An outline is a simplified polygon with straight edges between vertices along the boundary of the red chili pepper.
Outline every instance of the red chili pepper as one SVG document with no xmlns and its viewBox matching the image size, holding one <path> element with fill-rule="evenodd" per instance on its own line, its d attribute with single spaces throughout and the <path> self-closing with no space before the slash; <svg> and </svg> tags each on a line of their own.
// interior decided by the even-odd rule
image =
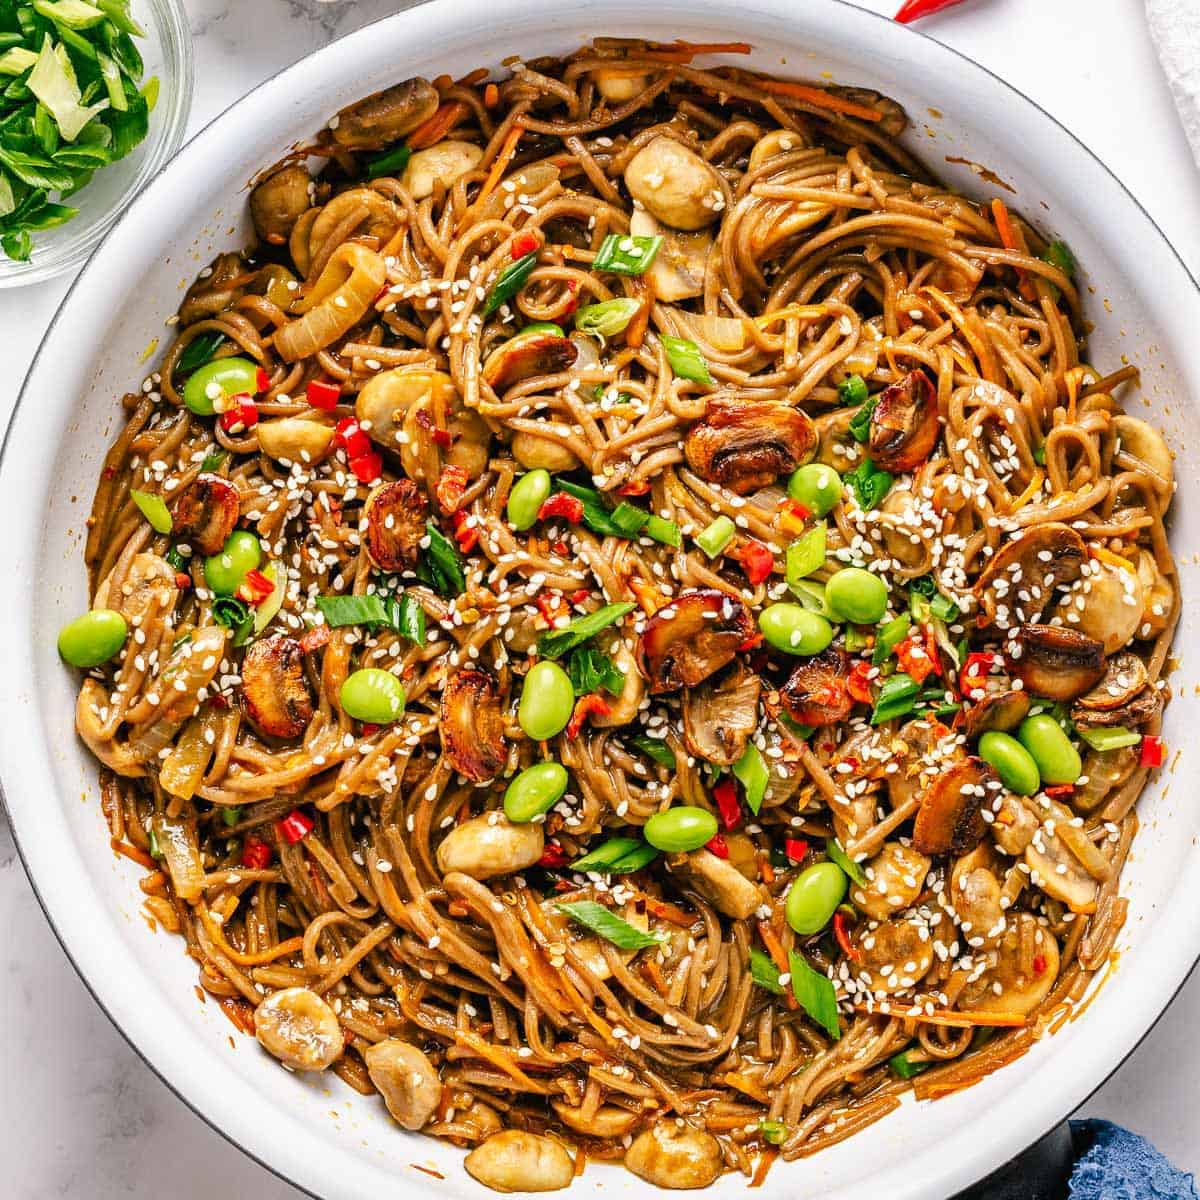
<svg viewBox="0 0 1200 1200">
<path fill-rule="evenodd" d="M 860 952 L 853 946 L 849 939 L 849 932 L 847 926 L 847 917 L 845 913 L 839 910 L 833 915 L 833 930 L 836 941 L 845 955 L 853 961 L 857 962 L 861 956 Z"/>
<path fill-rule="evenodd" d="M 569 280 L 567 285 L 570 296 L 568 301 L 562 312 L 561 316 L 567 316 L 573 314 L 577 309 L 579 305 L 579 285 L 578 280 Z"/>
<path fill-rule="evenodd" d="M 794 838 L 787 838 L 785 841 L 784 852 L 787 857 L 794 862 L 801 862 L 809 850 L 809 844 L 807 840 Z"/>
<path fill-rule="evenodd" d="M 569 553 L 569 548 L 566 542 L 561 539 L 558 539 L 552 543 L 552 547 L 555 553 L 561 556 L 565 556 Z"/>
<path fill-rule="evenodd" d="M 906 24 L 954 6 L 964 1 L 962 0 L 905 0 L 894 19 L 900 23 Z"/>
<path fill-rule="evenodd" d="M 517 235 L 514 239 L 510 251 L 511 259 L 515 261 L 538 249 L 539 243 L 537 236 L 531 232 L 526 232 Z"/>
<path fill-rule="evenodd" d="M 754 650 L 761 645 L 764 639 L 762 633 L 755 633 L 738 645 L 735 649 L 739 652 Z"/>
<path fill-rule="evenodd" d="M 774 566 L 774 556 L 767 546 L 753 538 L 747 538 L 737 554 L 749 582 L 753 585 L 761 584 L 770 577 Z"/>
<path fill-rule="evenodd" d="M 241 858 L 241 864 L 245 867 L 259 870 L 267 868 L 270 864 L 272 859 L 272 850 L 269 844 L 256 835 L 248 835 L 244 843 Z"/>
<path fill-rule="evenodd" d="M 743 813 L 734 781 L 729 778 L 724 778 L 717 783 L 712 790 L 713 797 L 716 802 L 723 826 L 728 831 L 734 830 L 741 822 Z"/>
<path fill-rule="evenodd" d="M 935 643 L 931 653 L 930 640 L 923 629 L 917 629 L 895 647 L 895 652 L 899 667 L 920 685 L 930 674 L 940 674 L 940 668 L 937 661 Z"/>
<path fill-rule="evenodd" d="M 361 727 L 362 736 L 367 737 L 371 736 L 378 732 L 381 726 L 377 724 L 366 722 L 364 722 Z"/>
<path fill-rule="evenodd" d="M 722 859 L 728 860 L 730 856 L 729 849 L 722 834 L 718 833 L 711 838 L 705 845 L 705 848 L 718 857 Z"/>
<path fill-rule="evenodd" d="M 431 431 L 430 437 L 434 444 L 442 448 L 449 448 L 452 444 L 453 439 L 451 433 L 448 429 L 440 428 L 436 428 Z"/>
<path fill-rule="evenodd" d="M 589 598 L 591 594 L 590 590 L 586 588 L 581 588 L 571 594 L 569 598 L 572 605 L 579 605 Z"/>
<path fill-rule="evenodd" d="M 350 459 L 350 469 L 361 483 L 371 483 L 380 478 L 383 466 L 381 454 L 374 451 L 368 451 L 367 453 Z"/>
<path fill-rule="evenodd" d="M 608 716 L 611 711 L 610 706 L 599 693 L 593 692 L 580 697 L 575 706 L 573 714 L 567 726 L 566 731 L 568 737 L 573 738 L 577 736 L 590 715 Z"/>
<path fill-rule="evenodd" d="M 448 515 L 457 511 L 465 492 L 468 479 L 467 472 L 463 467 L 449 464 L 443 467 L 435 487 L 435 497 L 442 511 Z"/>
<path fill-rule="evenodd" d="M 542 520 L 554 517 L 563 517 L 572 523 L 579 523 L 582 519 L 584 511 L 583 501 L 564 492 L 557 492 L 549 497 L 539 509 L 538 518 Z"/>
<path fill-rule="evenodd" d="M 334 411 L 340 398 L 340 385 L 324 380 L 312 380 L 307 384 L 306 395 L 309 405 L 323 411 Z"/>
<path fill-rule="evenodd" d="M 1043 955 L 1039 954 L 1034 956 L 1032 964 L 1035 975 L 1039 976 L 1045 972 L 1047 968 L 1047 958 Z"/>
<path fill-rule="evenodd" d="M 853 699 L 861 703 L 872 704 L 874 699 L 870 686 L 870 674 L 873 669 L 872 664 L 864 660 L 858 660 L 851 670 L 847 679 L 847 690 Z"/>
<path fill-rule="evenodd" d="M 558 619 L 569 615 L 566 603 L 561 593 L 554 591 L 542 591 L 535 596 L 534 600 L 535 604 L 542 616 L 552 628 Z"/>
<path fill-rule="evenodd" d="M 177 588 L 181 591 L 186 591 L 191 587 L 192 583 L 191 577 L 188 573 L 180 571 L 175 574 L 175 581 Z"/>
<path fill-rule="evenodd" d="M 964 697 L 970 698 L 972 692 L 985 688 L 985 677 L 999 661 L 999 655 L 989 652 L 976 652 L 968 655 L 967 659 L 959 673 L 959 687 Z"/>
<path fill-rule="evenodd" d="M 1044 790 L 1046 795 L 1052 798 L 1059 799 L 1073 796 L 1075 789 L 1074 784 L 1062 784 L 1058 785 L 1047 786 Z"/>
<path fill-rule="evenodd" d="M 1140 750 L 1139 762 L 1142 767 L 1156 768 L 1161 766 L 1164 760 L 1164 754 L 1165 748 L 1160 737 L 1155 735 L 1145 735 L 1142 739 Z"/>
<path fill-rule="evenodd" d="M 463 554 L 469 553 L 478 545 L 480 538 L 480 531 L 478 526 L 474 524 L 468 524 L 472 519 L 468 513 L 460 511 L 453 514 L 453 524 L 455 540 Z"/>
<path fill-rule="evenodd" d="M 566 851 L 555 842 L 547 842 L 544 847 L 542 855 L 538 861 L 538 865 L 544 868 L 551 869 L 559 868 L 565 865 L 567 861 Z"/>
<path fill-rule="evenodd" d="M 634 497 L 644 495 L 650 492 L 652 486 L 644 480 L 625 484 L 617 489 L 617 495 Z"/>
<path fill-rule="evenodd" d="M 258 423 L 258 411 L 256 405 L 250 398 L 243 396 L 232 397 L 232 407 L 221 413 L 218 419 L 221 428 L 228 433 L 236 433 L 252 427 Z"/>
<path fill-rule="evenodd" d="M 270 376 L 264 368 L 258 367 L 256 374 L 256 386 L 257 392 L 267 392 L 270 388 Z"/>
<path fill-rule="evenodd" d="M 310 653 L 327 645 L 332 637 L 328 625 L 323 624 L 312 627 L 299 639 L 299 645 L 304 654 Z"/>
<path fill-rule="evenodd" d="M 370 452 L 371 446 L 370 439 L 353 417 L 345 417 L 335 425 L 335 442 L 343 448 L 351 459 L 360 457 Z"/>
<path fill-rule="evenodd" d="M 255 607 L 263 603 L 274 592 L 275 584 L 256 568 L 247 572 L 237 590 L 236 597 Z"/>
<path fill-rule="evenodd" d="M 280 833 L 289 844 L 296 844 L 309 834 L 314 826 L 314 821 L 299 809 L 294 809 L 279 822 Z"/>
</svg>

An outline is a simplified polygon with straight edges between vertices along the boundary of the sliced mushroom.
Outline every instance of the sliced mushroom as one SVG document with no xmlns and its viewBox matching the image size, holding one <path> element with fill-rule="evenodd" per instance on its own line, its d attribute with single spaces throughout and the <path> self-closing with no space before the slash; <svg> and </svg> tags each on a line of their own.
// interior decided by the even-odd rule
<svg viewBox="0 0 1200 1200">
<path fill-rule="evenodd" d="M 219 475 L 208 473 L 201 473 L 177 495 L 171 506 L 172 532 L 177 540 L 190 544 L 194 552 L 208 556 L 219 552 L 236 524 L 240 510 L 240 494 L 237 487 Z"/>
<path fill-rule="evenodd" d="M 178 595 L 175 572 L 161 556 L 145 552 L 136 555 L 116 593 L 112 589 L 112 581 L 116 568 L 98 586 L 92 608 L 111 608 L 124 616 L 128 625 L 135 627 L 144 623 L 154 615 L 168 612 L 174 608 Z"/>
<path fill-rule="evenodd" d="M 355 150 L 379 148 L 400 139 L 434 114 L 439 105 L 439 95 L 435 88 L 423 78 L 414 77 L 372 94 L 340 110 L 330 125 L 334 139 L 339 145 Z"/>
<path fill-rule="evenodd" d="M 452 139 L 446 139 L 430 147 L 414 152 L 403 172 L 402 183 L 416 201 L 430 197 L 439 183 L 448 189 L 460 178 L 476 168 L 483 157 L 483 149 L 474 143 Z"/>
<path fill-rule="evenodd" d="M 577 469 L 581 464 L 576 455 L 567 447 L 552 438 L 522 430 L 514 434 L 510 448 L 514 457 L 526 470 L 544 469 L 553 473 L 561 473 Z"/>
<path fill-rule="evenodd" d="M 381 1094 L 389 1113 L 403 1128 L 414 1131 L 423 1127 L 435 1112 L 441 1099 L 442 1085 L 437 1071 L 424 1053 L 416 1046 L 397 1038 L 390 1038 L 369 1047 L 362 1055 L 372 1082 Z"/>
<path fill-rule="evenodd" d="M 927 538 L 922 529 L 926 519 L 921 515 L 919 502 L 910 487 L 895 486 L 891 488 L 877 510 L 879 514 L 879 525 L 887 554 L 907 568 L 922 569 L 928 562 Z"/>
<path fill-rule="evenodd" d="M 187 291 L 178 313 L 181 325 L 186 326 L 200 320 L 207 319 L 229 308 L 244 294 L 247 271 L 246 264 L 240 255 L 232 253 L 218 255 L 207 271 L 197 278 Z"/>
<path fill-rule="evenodd" d="M 249 194 L 250 215 L 257 235 L 262 241 L 272 245 L 286 244 L 299 218 L 312 204 L 312 180 L 306 168 L 300 163 L 290 163 L 257 182 Z"/>
<path fill-rule="evenodd" d="M 983 699 L 963 709 L 961 730 L 968 739 L 974 739 L 989 731 L 1010 731 L 1020 724 L 1028 713 L 1031 706 L 1029 694 L 1023 690 L 1007 690 L 987 694 Z"/>
<path fill-rule="evenodd" d="M 448 762 L 458 773 L 479 784 L 490 780 L 502 769 L 507 757 L 507 748 L 503 733 L 504 723 L 499 685 L 492 675 L 482 670 L 469 668 L 460 670 L 447 681 L 442 696 L 440 730 L 443 751 Z"/>
<path fill-rule="evenodd" d="M 852 886 L 851 897 L 854 904 L 874 920 L 881 921 L 913 904 L 922 891 L 932 860 L 917 850 L 898 841 L 887 841 L 876 856 L 863 865 L 868 884 Z"/>
<path fill-rule="evenodd" d="M 1025 849 L 1023 859 L 1030 872 L 1033 885 L 1064 904 L 1074 913 L 1087 914 L 1094 912 L 1098 888 L 1097 882 L 1069 849 L 1058 831 L 1051 833 L 1048 824 L 1043 822 L 1037 835 Z M 1062 812 L 1062 820 L 1071 820 L 1073 815 L 1065 808 Z"/>
<path fill-rule="evenodd" d="M 679 869 L 701 894 L 726 916 L 736 920 L 743 920 L 751 917 L 764 902 L 764 896 L 758 887 L 744 876 L 733 864 L 702 848 L 680 857 Z"/>
<path fill-rule="evenodd" d="M 319 420 L 305 417 L 287 417 L 259 423 L 256 427 L 259 449 L 269 457 L 281 462 L 311 465 L 322 461 L 332 447 L 335 429 Z"/>
<path fill-rule="evenodd" d="M 1135 728 L 1156 719 L 1161 713 L 1165 701 L 1159 690 L 1153 687 L 1146 687 L 1118 708 L 1105 710 L 1086 709 L 1078 702 L 1071 708 L 1071 719 L 1079 727 L 1088 728 L 1121 726 Z"/>
<path fill-rule="evenodd" d="M 682 232 L 661 223 L 646 209 L 635 209 L 630 218 L 630 234 L 642 237 L 662 237 L 662 243 L 647 276 L 652 283 L 656 300 L 668 303 L 699 296 L 703 293 L 707 262 L 713 245 L 713 237 L 708 231 Z"/>
<path fill-rule="evenodd" d="M 506 1129 L 489 1137 L 466 1156 L 464 1166 L 468 1173 L 483 1185 L 499 1192 L 539 1192 L 567 1188 L 574 1177 L 574 1166 L 565 1148 L 551 1138 L 517 1129 Z"/>
<path fill-rule="evenodd" d="M 575 362 L 578 352 L 574 343 L 563 334 L 542 328 L 535 328 L 518 334 L 502 343 L 490 352 L 483 366 L 483 378 L 496 392 L 501 392 L 517 383 L 536 375 L 555 374 L 566 370 Z"/>
<path fill-rule="evenodd" d="M 1146 665 L 1142 658 L 1132 652 L 1124 651 L 1108 659 L 1105 675 L 1100 684 L 1077 699 L 1075 709 L 1093 712 L 1111 711 L 1127 704 L 1144 689 L 1149 681 Z"/>
<path fill-rule="evenodd" d="M 672 138 L 660 135 L 642 147 L 625 167 L 624 179 L 630 194 L 656 218 L 673 228 L 687 231 L 701 229 L 717 220 L 724 199 L 717 172 L 695 152 Z"/>
<path fill-rule="evenodd" d="M 892 919 L 881 922 L 859 922 L 850 935 L 850 943 L 856 955 L 847 966 L 862 988 L 877 995 L 887 995 L 912 988 L 926 975 L 934 959 L 932 939 L 924 922 L 918 918 Z"/>
<path fill-rule="evenodd" d="M 344 1041 L 337 1016 L 327 1002 L 309 988 L 291 987 L 274 993 L 259 1004 L 254 1013 L 255 1034 L 261 1045 L 282 1062 L 294 1070 L 307 1072 L 323 1070 L 332 1065 L 343 1053 Z"/>
<path fill-rule="evenodd" d="M 1086 571 L 1086 576 L 1070 593 L 1059 611 L 1064 621 L 1069 627 L 1098 640 L 1106 654 L 1111 654 L 1122 648 L 1137 634 L 1145 604 L 1144 590 L 1141 579 L 1132 564 L 1119 566 L 1107 559 L 1094 559 Z"/>
<path fill-rule="evenodd" d="M 997 948 L 990 952 L 991 967 L 981 975 L 971 980 L 958 996 L 957 1007 L 980 1016 L 1014 1014 L 1026 1015 L 1038 1007 L 1050 992 L 1059 974 L 1061 958 L 1056 938 L 1030 913 L 1018 913 L 1007 919 L 1007 929 Z"/>
<path fill-rule="evenodd" d="M 1052 600 L 1054 588 L 1080 578 L 1087 551 L 1080 535 L 1067 525 L 1052 522 L 1033 526 L 1011 541 L 1006 542 L 992 557 L 974 585 L 974 593 L 979 605 L 981 623 L 993 624 L 1002 617 L 1005 626 L 1037 620 Z"/>
<path fill-rule="evenodd" d="M 638 1136 L 625 1152 L 624 1163 L 627 1169 L 656 1186 L 671 1189 L 694 1189 L 710 1186 L 722 1171 L 723 1161 L 720 1145 L 712 1135 L 672 1119 L 662 1119 Z"/>
<path fill-rule="evenodd" d="M 811 143 L 807 135 L 796 131 L 784 129 L 775 129 L 769 131 L 757 140 L 751 149 L 748 161 L 748 171 L 753 173 L 773 158 L 808 148 Z"/>
<path fill-rule="evenodd" d="M 1102 643 L 1075 630 L 1056 626 L 1034 624 L 1022 626 L 1005 644 L 1005 660 L 1009 674 L 1021 680 L 1025 688 L 1035 695 L 1058 701 L 1071 700 L 1095 686 L 1104 677 L 1106 664 Z"/>
<path fill-rule="evenodd" d="M 780 692 L 781 702 L 791 718 L 803 725 L 820 726 L 835 724 L 846 719 L 854 704 L 848 690 L 849 661 L 845 652 L 837 648 L 830 648 L 797 664 Z"/>
<path fill-rule="evenodd" d="M 284 634 L 276 634 L 253 642 L 243 658 L 241 691 L 246 717 L 261 735 L 282 739 L 295 739 L 304 732 L 312 718 L 314 709 L 304 669 L 304 652 L 296 640 Z"/>
<path fill-rule="evenodd" d="M 992 767 L 978 757 L 969 756 L 947 767 L 923 792 L 914 824 L 912 843 L 921 853 L 932 855 L 952 853 L 958 855 L 966 854 L 977 845 L 987 830 L 981 811 L 986 804 L 990 809 L 992 800 L 1002 786 Z"/>
<path fill-rule="evenodd" d="M 702 589 L 685 592 L 661 608 L 647 621 L 638 645 L 638 666 L 654 695 L 696 686 L 732 661 L 738 650 L 754 633 L 754 621 L 744 603 L 729 594 L 716 589 Z"/>
<path fill-rule="evenodd" d="M 479 815 L 453 828 L 439 846 L 436 855 L 437 864 L 444 876 L 458 871 L 478 881 L 513 873 L 534 865 L 541 857 L 544 850 L 544 836 L 542 823 L 515 824 L 509 821 L 502 812 L 494 811 Z"/>
<path fill-rule="evenodd" d="M 1149 476 L 1159 494 L 1165 496 L 1172 492 L 1174 483 L 1173 456 L 1161 433 L 1146 421 L 1124 414 L 1112 417 L 1111 428 L 1117 439 L 1116 462 L 1122 466 L 1140 471 Z"/>
<path fill-rule="evenodd" d="M 117 774 L 126 777 L 138 777 L 145 774 L 144 759 L 125 742 L 106 733 L 103 715 L 107 714 L 110 704 L 110 692 L 105 683 L 96 678 L 86 677 L 82 682 L 76 703 L 75 725 L 78 735 L 95 758 Z"/>
<path fill-rule="evenodd" d="M 387 572 L 397 572 L 414 565 L 419 555 L 420 543 L 426 534 L 426 525 L 430 506 L 427 498 L 414 482 L 406 478 L 380 484 L 371 491 L 364 505 L 362 517 L 365 527 L 363 543 L 369 559 L 377 569 Z"/>
<path fill-rule="evenodd" d="M 684 453 L 689 466 L 706 480 L 719 483 L 742 495 L 770 485 L 782 474 L 789 473 L 813 458 L 817 444 L 817 435 L 812 420 L 800 409 L 773 402 L 746 402 L 724 399 L 710 400 L 705 417 L 690 429 L 684 441 Z"/>
<path fill-rule="evenodd" d="M 949 759 L 961 757 L 954 734 L 933 717 L 908 722 L 900 728 L 890 748 L 896 761 L 896 769 L 888 771 L 886 775 L 890 806 L 894 809 L 902 807 L 922 792 L 934 776 L 946 768 Z"/>
<path fill-rule="evenodd" d="M 607 646 L 606 652 L 615 665 L 624 675 L 624 684 L 620 695 L 609 701 L 607 714 L 593 713 L 591 717 L 592 726 L 603 728 L 611 728 L 629 724 L 637 717 L 645 692 L 645 682 L 637 667 L 635 654 L 624 638 L 618 637 Z"/>
<path fill-rule="evenodd" d="M 748 740 L 758 725 L 758 703 L 762 685 L 760 678 L 741 663 L 737 663 L 719 678 L 711 678 L 698 687 L 685 690 L 682 702 L 682 725 L 683 737 L 689 752 L 719 766 L 730 766 L 740 758 Z"/>
<path fill-rule="evenodd" d="M 851 408 L 839 408 L 821 415 L 814 422 L 818 438 L 818 445 L 815 461 L 831 467 L 840 473 L 844 473 L 863 461 L 865 456 L 862 447 L 849 431 L 849 425 L 855 414 L 855 410 Z"/>
<path fill-rule="evenodd" d="M 938 405 L 935 389 L 924 371 L 918 369 L 910 372 L 902 379 L 886 388 L 878 397 L 870 419 L 868 452 L 874 464 L 887 471 L 897 473 L 912 472 L 931 455 L 939 436 Z"/>
<path fill-rule="evenodd" d="M 563 1101 L 552 1101 L 550 1106 L 567 1127 L 583 1135 L 604 1140 L 618 1139 L 629 1133 L 639 1118 L 639 1114 L 615 1105 L 602 1105 L 589 1114 L 582 1106 L 573 1106 Z"/>
<path fill-rule="evenodd" d="M 953 912 L 958 916 L 959 926 L 973 948 L 981 939 L 983 945 L 995 945 L 1006 929 L 1001 883 L 997 876 L 998 860 L 990 844 L 982 843 L 969 854 L 958 858 L 951 869 L 949 899 Z"/>
<path fill-rule="evenodd" d="M 637 96 L 647 85 L 648 75 L 630 73 L 628 68 L 609 69 L 597 68 L 590 73 L 601 96 L 610 103 L 623 104 Z"/>
<path fill-rule="evenodd" d="M 1152 553 L 1143 549 L 1138 554 L 1137 569 L 1143 587 L 1144 605 L 1136 635 L 1143 640 L 1156 637 L 1166 629 L 1172 616 L 1175 602 L 1174 590 L 1170 579 L 1162 574 Z"/>
</svg>

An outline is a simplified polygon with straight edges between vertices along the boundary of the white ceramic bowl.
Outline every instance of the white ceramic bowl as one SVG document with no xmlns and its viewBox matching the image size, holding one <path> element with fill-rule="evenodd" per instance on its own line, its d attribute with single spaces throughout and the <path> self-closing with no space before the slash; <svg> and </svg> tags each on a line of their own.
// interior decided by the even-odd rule
<svg viewBox="0 0 1200 1200">
<path fill-rule="evenodd" d="M 788 75 L 866 84 L 898 98 L 915 121 L 912 145 L 959 187 L 978 193 L 979 178 L 940 160 L 947 154 L 990 165 L 1017 190 L 1010 202 L 1066 239 L 1084 267 L 1095 363 L 1110 369 L 1125 358 L 1142 368 L 1148 417 L 1163 426 L 1180 455 L 1173 539 L 1190 587 L 1200 508 L 1199 416 L 1190 396 L 1200 393 L 1200 296 L 1182 264 L 1132 197 L 1071 135 L 998 79 L 941 45 L 849 5 L 775 0 L 442 0 L 364 29 L 280 74 L 233 107 L 196 138 L 135 202 L 75 284 L 38 354 L 7 438 L 0 480 L 0 511 L 5 511 L 0 606 L 6 624 L 5 718 L 0 724 L 0 772 L 21 851 L 47 913 L 87 985 L 137 1049 L 186 1102 L 255 1158 L 321 1198 L 486 1193 L 464 1173 L 460 1149 L 399 1131 L 376 1099 L 364 1099 L 333 1080 L 290 1076 L 232 1029 L 215 1004 L 200 1004 L 193 991 L 195 968 L 174 939 L 150 933 L 139 914 L 138 870 L 109 853 L 97 799 L 95 766 L 72 734 L 76 678 L 55 656 L 56 629 L 87 605 L 81 549 L 89 502 L 104 451 L 120 422 L 118 396 L 140 382 L 142 350 L 159 337 L 188 280 L 217 250 L 241 245 L 246 179 L 352 99 L 410 74 L 460 73 L 514 54 L 563 53 L 601 33 L 713 41 L 744 39 L 758 47 L 753 65 Z M 1182 780 L 1166 771 L 1141 802 L 1143 824 L 1124 878 L 1131 907 L 1118 966 L 1086 1013 L 1019 1061 L 972 1088 L 932 1104 L 911 1103 L 839 1147 L 772 1171 L 758 1196 L 842 1200 L 886 1192 L 894 1200 L 945 1197 L 989 1173 L 1077 1106 L 1131 1050 L 1173 995 L 1200 952 L 1200 852 L 1195 837 L 1200 799 L 1185 743 L 1200 720 L 1195 661 L 1184 655 L 1166 722 L 1167 742 L 1182 749 Z M 643 1198 L 650 1188 L 627 1172 L 591 1165 L 574 1190 Z M 727 1175 L 713 1189 L 724 1197 L 744 1197 L 745 1180 Z M 1193 619 L 1186 615 L 1178 639 L 1187 644 Z M 439 1182 L 412 1165 L 434 1167 L 447 1181 Z"/>
</svg>

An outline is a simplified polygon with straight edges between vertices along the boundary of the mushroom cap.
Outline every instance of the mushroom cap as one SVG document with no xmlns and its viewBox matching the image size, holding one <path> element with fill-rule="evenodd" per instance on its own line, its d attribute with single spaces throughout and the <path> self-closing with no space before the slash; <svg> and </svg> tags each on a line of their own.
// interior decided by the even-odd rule
<svg viewBox="0 0 1200 1200">
<path fill-rule="evenodd" d="M 717 396 L 709 402 L 705 417 L 690 429 L 684 440 L 684 453 L 689 466 L 704 479 L 724 485 L 741 496 L 773 483 L 782 474 L 789 473 L 813 458 L 817 445 L 817 434 L 812 419 L 800 409 L 776 402 L 745 402 Z"/>
</svg>

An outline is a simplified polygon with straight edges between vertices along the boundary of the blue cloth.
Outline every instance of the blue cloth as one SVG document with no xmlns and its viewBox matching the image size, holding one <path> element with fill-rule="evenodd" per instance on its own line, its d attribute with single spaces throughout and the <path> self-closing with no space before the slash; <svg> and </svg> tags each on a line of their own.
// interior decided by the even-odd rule
<svg viewBox="0 0 1200 1200">
<path fill-rule="evenodd" d="M 1070 1181 L 1069 1200 L 1199 1200 L 1193 1176 L 1179 1171 L 1143 1137 L 1103 1119 L 1070 1122 L 1078 1157 Z"/>
</svg>

